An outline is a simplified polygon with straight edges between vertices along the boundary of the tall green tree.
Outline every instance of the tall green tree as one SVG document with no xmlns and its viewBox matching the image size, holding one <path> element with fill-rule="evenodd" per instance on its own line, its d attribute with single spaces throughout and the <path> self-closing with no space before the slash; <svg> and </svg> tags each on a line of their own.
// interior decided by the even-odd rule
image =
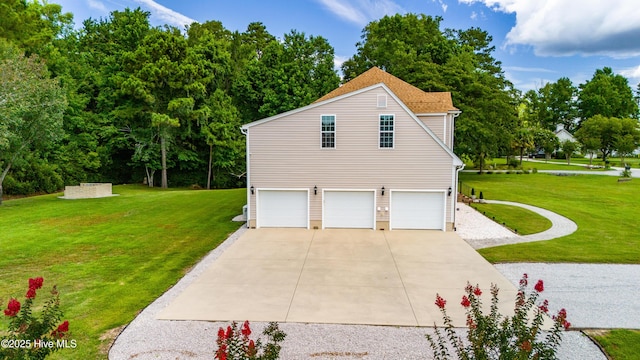
<svg viewBox="0 0 640 360">
<path fill-rule="evenodd" d="M 545 160 L 549 160 L 552 154 L 558 147 L 560 145 L 559 140 L 555 133 L 547 129 L 540 128 L 536 128 L 534 132 L 534 140 L 535 148 L 544 151 L 545 155 Z"/>
<path fill-rule="evenodd" d="M 253 120 L 270 116 L 307 105 L 339 86 L 340 80 L 334 68 L 334 50 L 325 38 L 313 36 L 308 37 L 303 33 L 292 31 L 284 36 L 283 43 L 275 40 L 269 42 L 256 59 L 248 63 L 247 72 L 234 92 L 253 100 L 253 111 L 248 112 L 253 118 L 247 120 Z"/>
<path fill-rule="evenodd" d="M 41 52 L 44 46 L 50 45 L 54 38 L 62 34 L 66 31 L 70 31 L 73 23 L 73 17 L 71 13 L 62 13 L 62 8 L 59 4 L 50 3 L 46 1 L 30 0 L 3 0 L 0 4 L 0 38 L 5 38 L 27 52 L 28 54 Z"/>
<path fill-rule="evenodd" d="M 55 79 L 50 79 L 46 66 L 34 55 L 27 57 L 14 47 L 0 38 L 0 192 L 0 205 L 3 192 L 3 182 L 13 165 L 27 154 L 34 154 L 49 142 L 54 141 L 62 135 L 62 119 L 66 104 L 64 93 Z"/>
<path fill-rule="evenodd" d="M 520 165 L 522 165 L 523 157 L 526 152 L 530 150 L 534 149 L 535 144 L 534 139 L 534 132 L 532 128 L 524 127 L 520 127 L 515 133 L 513 137 L 512 144 L 513 148 L 518 151 Z"/>
<path fill-rule="evenodd" d="M 132 181 L 132 173 L 137 166 L 145 163 L 139 161 L 140 143 L 134 141 L 134 137 L 144 143 L 149 140 L 148 134 L 139 134 L 138 115 L 142 110 L 140 102 L 130 96 L 124 96 L 121 90 L 121 85 L 129 75 L 125 70 L 125 55 L 134 52 L 150 30 L 149 13 L 138 9 L 132 10 L 128 8 L 122 11 L 114 11 L 106 18 L 85 20 L 82 28 L 77 36 L 77 46 L 69 48 L 69 53 L 73 61 L 70 68 L 74 70 L 71 74 L 74 78 L 82 101 L 65 122 L 68 134 L 81 135 L 83 139 L 96 146 L 78 146 L 79 150 L 84 150 L 86 154 L 95 153 L 100 166 L 92 177 L 98 180 L 119 183 Z M 127 130 L 135 130 L 135 137 Z M 72 135 L 69 143 L 75 142 Z"/>
<path fill-rule="evenodd" d="M 597 144 L 602 155 L 602 160 L 606 162 L 607 159 L 613 152 L 618 150 L 618 146 L 622 145 L 622 151 L 628 151 L 627 146 L 637 148 L 640 143 L 640 131 L 638 128 L 638 120 L 629 118 L 621 119 L 597 115 L 584 121 L 581 127 L 576 133 L 576 137 L 581 143 L 590 147 Z"/>
<path fill-rule="evenodd" d="M 554 115 L 553 128 L 548 130 L 555 130 L 555 126 L 561 123 L 566 130 L 572 133 L 575 131 L 577 125 L 576 121 L 578 117 L 577 98 L 578 92 L 578 88 L 574 86 L 570 79 L 566 77 L 562 77 L 552 84 L 549 96 L 550 98 L 549 102 L 551 111 Z"/>
<path fill-rule="evenodd" d="M 628 80 L 621 75 L 614 74 L 611 68 L 605 67 L 606 68 L 596 70 L 592 78 L 585 83 L 580 85 L 580 92 L 578 98 L 578 104 L 580 116 L 584 120 L 600 115 L 604 117 L 623 118 L 638 118 L 638 104 L 635 100 L 633 92 L 628 84 Z"/>
<path fill-rule="evenodd" d="M 161 188 L 168 188 L 168 153 L 176 134 L 175 128 L 184 126 L 189 132 L 197 115 L 195 106 L 197 99 L 204 96 L 206 85 L 202 83 L 203 77 L 199 70 L 197 62 L 189 49 L 187 40 L 177 28 L 168 27 L 164 29 L 152 29 L 145 37 L 140 45 L 136 50 L 125 55 L 126 65 L 125 70 L 130 74 L 122 83 L 121 92 L 140 101 L 142 112 L 137 114 L 143 122 L 139 126 L 154 128 L 157 133 L 160 144 L 161 162 Z"/>
<path fill-rule="evenodd" d="M 556 130 L 557 125 L 561 125 L 570 132 L 574 132 L 577 125 L 576 122 L 578 115 L 577 102 L 576 104 L 578 89 L 572 83 L 570 79 L 563 77 L 552 83 L 547 83 L 541 88 L 537 90 L 530 90 L 525 93 L 523 100 L 527 107 L 527 116 L 530 122 L 536 123 L 539 127 L 553 131 Z"/>
<path fill-rule="evenodd" d="M 579 144 L 573 141 L 567 140 L 565 140 L 560 144 L 561 148 L 562 152 L 563 152 L 569 166 L 571 163 L 571 158 L 574 153 L 578 150 L 579 146 Z"/>
</svg>

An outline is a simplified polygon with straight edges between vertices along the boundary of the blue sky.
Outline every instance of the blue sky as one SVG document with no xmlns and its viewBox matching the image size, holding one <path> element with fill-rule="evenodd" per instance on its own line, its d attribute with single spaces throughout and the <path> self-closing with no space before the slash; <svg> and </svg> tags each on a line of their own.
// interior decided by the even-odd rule
<svg viewBox="0 0 640 360">
<path fill-rule="evenodd" d="M 371 0 L 113 0 L 49 0 L 63 6 L 63 11 L 72 12 L 79 27 L 85 18 L 107 17 L 111 11 L 138 7 L 150 12 L 153 25 L 167 24 L 180 27 L 195 21 L 219 20 L 227 29 L 244 31 L 250 22 L 263 22 L 270 33 L 279 38 L 293 29 L 310 35 L 323 36 L 334 47 L 338 64 L 354 54 L 363 28 L 368 22 L 397 13 L 423 13 L 427 15 L 443 17 L 442 28 L 466 29 L 475 26 L 487 31 L 493 37 L 496 50 L 493 56 L 501 62 L 507 76 L 519 90 L 536 89 L 561 77 L 569 77 L 576 86 L 591 78 L 595 70 L 608 66 L 616 73 L 625 76 L 634 90 L 640 81 L 640 7 L 635 0 Z"/>
</svg>

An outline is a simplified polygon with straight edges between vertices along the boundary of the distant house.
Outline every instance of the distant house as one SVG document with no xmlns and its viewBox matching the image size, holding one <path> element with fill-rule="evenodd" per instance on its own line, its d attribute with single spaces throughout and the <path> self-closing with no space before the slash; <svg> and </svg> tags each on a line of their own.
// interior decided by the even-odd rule
<svg viewBox="0 0 640 360">
<path fill-rule="evenodd" d="M 577 141 L 573 135 L 568 131 L 564 128 L 563 124 L 557 124 L 556 127 L 555 134 L 558 138 L 560 143 L 564 142 L 565 141 L 577 142 Z"/>
<path fill-rule="evenodd" d="M 452 152 L 455 119 L 461 112 L 452 103 L 451 94 L 446 92 L 427 93 L 375 67 L 307 106 L 247 124 L 241 128 L 247 139 L 247 182 L 248 226 L 253 228 L 272 227 L 398 229 L 427 229 L 450 230 L 454 228 L 458 173 L 464 163 Z"/>
</svg>

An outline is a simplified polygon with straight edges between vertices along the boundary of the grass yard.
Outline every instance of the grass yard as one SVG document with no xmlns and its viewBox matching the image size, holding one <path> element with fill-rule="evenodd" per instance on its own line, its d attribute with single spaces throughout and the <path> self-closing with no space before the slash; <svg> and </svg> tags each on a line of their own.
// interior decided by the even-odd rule
<svg viewBox="0 0 640 360">
<path fill-rule="evenodd" d="M 521 235 L 525 235 L 537 233 L 547 230 L 552 226 L 551 221 L 544 217 L 527 209 L 518 207 L 500 204 L 478 203 L 472 203 L 471 206 L 484 215 L 498 223 L 503 225 Z"/>
<path fill-rule="evenodd" d="M 577 162 L 573 160 L 583 160 L 581 159 L 571 159 L 571 165 L 567 165 L 566 160 L 560 159 L 552 159 L 546 162 L 542 159 L 537 159 L 541 161 L 529 161 L 524 157 L 521 168 L 523 170 L 530 170 L 534 169 L 541 170 L 588 170 L 584 166 L 576 165 L 577 163 L 588 164 L 588 158 L 586 162 L 577 161 Z M 487 160 L 486 166 L 491 166 L 500 170 L 500 169 L 507 170 L 506 163 L 506 158 L 494 158 L 496 159 Z M 465 168 L 467 170 L 474 170 L 473 164 L 468 163 Z M 604 169 L 592 169 L 592 171 L 601 171 Z M 490 171 L 492 170 L 486 169 L 484 171 Z"/>
<path fill-rule="evenodd" d="M 640 260 L 640 209 L 637 205 L 640 201 L 640 179 L 618 184 L 616 177 L 602 176 L 559 176 L 543 174 L 517 175 L 481 175 L 465 173 L 459 177 L 465 185 L 474 187 L 477 193 L 483 191 L 485 199 L 504 200 L 526 203 L 554 211 L 571 219 L 577 223 L 579 229 L 573 234 L 562 238 L 546 241 L 502 246 L 480 250 L 481 254 L 491 262 L 570 262 L 639 264 Z"/>
<path fill-rule="evenodd" d="M 479 175 L 466 173 L 461 175 L 461 179 L 466 185 L 474 187 L 477 192 L 482 191 L 487 199 L 515 201 L 534 205 L 557 212 L 575 221 L 578 225 L 578 230 L 574 234 L 558 239 L 547 241 L 502 246 L 480 250 L 481 254 L 491 262 L 575 262 L 598 263 L 640 263 L 640 208 L 636 206 L 640 200 L 640 179 L 635 179 L 625 183 L 618 183 L 616 177 L 602 176 L 558 176 L 542 174 L 520 175 Z M 637 359 L 640 352 L 640 331 L 626 330 L 612 330 L 593 337 L 601 344 L 612 359 L 619 360 Z M 530 219 L 522 217 L 509 220 L 508 224 L 518 229 Z M 503 208 L 496 210 L 500 215 L 512 210 Z"/>
<path fill-rule="evenodd" d="M 617 330 L 605 331 L 598 331 L 599 335 L 590 335 L 604 347 L 610 357 L 615 360 L 637 360 L 640 353 L 640 331 L 635 330 L 615 329 Z"/>
<path fill-rule="evenodd" d="M 636 157 L 626 157 L 623 162 L 622 159 L 617 157 L 608 158 L 609 166 L 622 167 L 626 164 L 629 164 L 632 168 L 636 168 L 640 167 L 640 158 Z M 570 162 L 577 164 L 589 164 L 589 158 L 572 158 Z M 591 164 L 595 166 L 603 166 L 605 165 L 601 158 L 596 158 L 594 157 Z M 562 159 L 553 159 L 548 162 L 562 162 Z M 566 160 L 564 163 L 566 164 Z"/>
<path fill-rule="evenodd" d="M 4 310 L 10 297 L 14 297 L 23 302 L 29 277 L 44 276 L 44 288 L 39 291 L 36 303 L 40 304 L 54 284 L 58 285 L 64 317 L 70 321 L 71 338 L 77 340 L 77 348 L 59 351 L 51 358 L 60 359 L 106 359 L 106 351 L 118 328 L 128 323 L 146 306 L 179 280 L 187 270 L 241 225 L 230 220 L 240 213 L 247 199 L 244 189 L 206 191 L 180 190 L 163 191 L 143 186 L 114 186 L 114 193 L 121 196 L 98 199 L 76 200 L 60 200 L 55 194 L 7 201 L 0 207 L 0 246 L 3 255 L 0 259 L 0 301 Z M 2 316 L 0 329 L 7 329 L 7 320 Z"/>
</svg>

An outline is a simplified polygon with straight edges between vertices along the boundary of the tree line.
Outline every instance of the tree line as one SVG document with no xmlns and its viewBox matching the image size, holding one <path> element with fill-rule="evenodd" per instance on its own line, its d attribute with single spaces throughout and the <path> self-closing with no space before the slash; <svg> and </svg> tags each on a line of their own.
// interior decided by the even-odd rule
<svg viewBox="0 0 640 360">
<path fill-rule="evenodd" d="M 8 0 L 0 8 L 0 68 L 0 193 L 21 194 L 57 191 L 65 185 L 87 182 L 129 183 L 146 181 L 150 186 L 238 187 L 245 184 L 245 139 L 238 129 L 242 124 L 304 106 L 375 65 L 425 91 L 451 91 L 455 105 L 464 112 L 457 120 L 455 152 L 480 164 L 493 157 L 518 152 L 518 133 L 528 141 L 528 131 L 544 139 L 552 124 L 561 123 L 574 133 L 595 116 L 638 119 L 637 103 L 625 79 L 607 69 L 597 71 L 593 79 L 577 88 L 564 78 L 537 91 L 522 94 L 506 79 L 500 62 L 493 57 L 492 36 L 477 27 L 464 30 L 441 29 L 442 18 L 416 14 L 386 16 L 365 26 L 355 54 L 341 65 L 342 80 L 334 67 L 334 49 L 325 38 L 292 30 L 281 38 L 271 35 L 261 22 L 250 23 L 244 32 L 227 30 L 219 20 L 191 24 L 184 29 L 150 26 L 149 13 L 139 9 L 112 12 L 107 18 L 85 20 L 81 29 L 72 29 L 73 17 L 56 4 L 19 0 Z"/>
</svg>

